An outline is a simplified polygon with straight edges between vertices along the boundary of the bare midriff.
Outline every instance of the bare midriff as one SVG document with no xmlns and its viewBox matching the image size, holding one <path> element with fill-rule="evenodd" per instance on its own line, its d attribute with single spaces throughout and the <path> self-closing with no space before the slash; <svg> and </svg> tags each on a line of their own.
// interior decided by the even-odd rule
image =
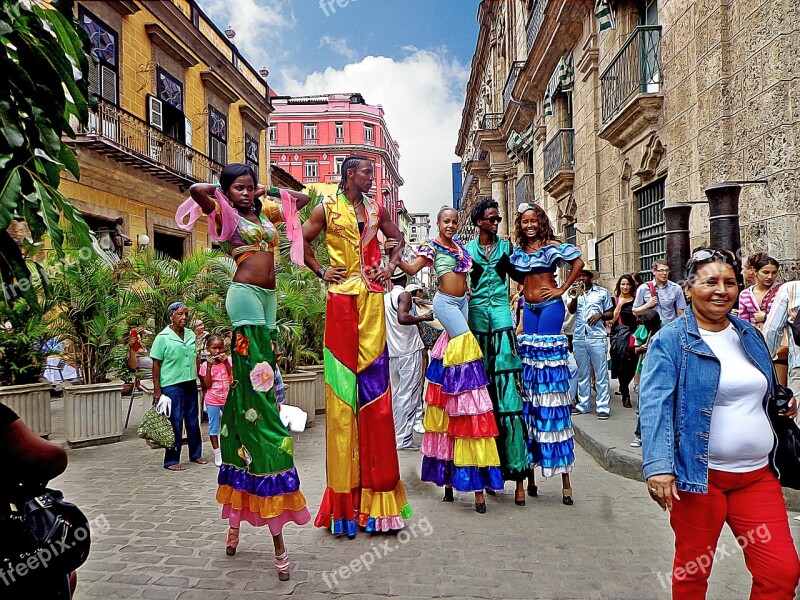
<svg viewBox="0 0 800 600">
<path fill-rule="evenodd" d="M 464 295 L 467 291 L 467 286 L 466 273 L 457 273 L 452 272 L 444 274 L 440 278 L 439 291 L 445 294 L 460 297 Z"/>
<path fill-rule="evenodd" d="M 268 289 L 275 289 L 275 271 L 274 252 L 260 251 L 254 253 L 239 264 L 232 282 L 252 285 Z"/>
<path fill-rule="evenodd" d="M 524 283 L 524 297 L 526 302 L 533 303 L 538 303 L 545 300 L 541 294 L 541 288 L 544 287 L 556 288 L 555 275 L 551 272 L 545 272 L 543 273 L 528 273 L 525 278 Z"/>
</svg>

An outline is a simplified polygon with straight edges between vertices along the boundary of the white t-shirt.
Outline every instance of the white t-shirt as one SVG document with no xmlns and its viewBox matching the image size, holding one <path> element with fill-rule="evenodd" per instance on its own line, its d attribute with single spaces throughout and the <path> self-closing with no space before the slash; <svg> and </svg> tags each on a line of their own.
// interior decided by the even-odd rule
<svg viewBox="0 0 800 600">
<path fill-rule="evenodd" d="M 743 473 L 756 470 L 767 465 L 774 440 L 772 429 L 762 403 L 768 384 L 767 379 L 748 358 L 735 329 L 731 325 L 719 332 L 712 332 L 700 329 L 701 337 L 719 360 L 721 366 L 720 379 L 712 413 L 709 440 L 709 468 L 726 472 Z"/>
<path fill-rule="evenodd" d="M 394 286 L 392 290 L 384 295 L 386 323 L 386 334 L 389 357 L 394 358 L 407 355 L 422 350 L 424 346 L 416 325 L 401 325 L 398 320 L 398 305 L 400 295 L 405 292 L 405 288 L 401 286 Z"/>
</svg>

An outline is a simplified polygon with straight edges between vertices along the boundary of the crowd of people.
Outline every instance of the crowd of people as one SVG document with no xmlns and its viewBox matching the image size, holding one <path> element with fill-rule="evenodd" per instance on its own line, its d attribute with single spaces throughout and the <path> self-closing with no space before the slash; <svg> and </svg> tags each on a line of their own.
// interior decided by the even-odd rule
<svg viewBox="0 0 800 600">
<path fill-rule="evenodd" d="M 233 328 L 230 341 L 189 326 L 189 308 L 178 299 L 168 307 L 169 325 L 155 336 L 147 360 L 132 341 L 128 364 L 152 367 L 155 402 L 168 395 L 177 446 L 165 450 L 164 469 L 180 472 L 181 434 L 186 426 L 190 461 L 204 465 L 198 410 L 198 375 L 203 389 L 218 480 L 217 499 L 227 523 L 226 553 L 235 556 L 242 522 L 270 529 L 278 578 L 288 580 L 291 571 L 282 529 L 288 522 L 304 525 L 311 520 L 296 468 L 291 434 L 279 417 L 282 387 L 277 363 L 275 260 L 279 223 L 284 222 L 293 261 L 308 267 L 328 286 L 325 336 L 326 486 L 314 524 L 338 535 L 402 530 L 412 512 L 400 477 L 398 451 L 419 450 L 422 480 L 443 488 L 443 502 L 453 502 L 456 492 L 473 494 L 476 513 L 486 513 L 486 498 L 514 481 L 516 506 L 539 494 L 534 469 L 546 478 L 561 475 L 563 505 L 575 504 L 570 476 L 575 462 L 573 419 L 590 413 L 592 395 L 597 419 L 605 422 L 612 415 L 611 377 L 618 379 L 621 409 L 633 409 L 636 396 L 639 415 L 631 447 L 641 447 L 648 494 L 669 513 L 676 538 L 672 597 L 703 598 L 709 571 L 688 568 L 700 556 L 713 552 L 725 521 L 738 537 L 761 523 L 771 535 L 742 549 L 753 578 L 752 598 L 793 599 L 800 570 L 773 461 L 774 439 L 766 409 L 773 387 L 773 360 L 783 370 L 793 391 L 800 394 L 800 354 L 792 336 L 800 304 L 800 281 L 778 284 L 779 262 L 761 252 L 746 260 L 742 273 L 749 286 L 739 295 L 734 256 L 712 249 L 698 249 L 687 266 L 684 286 L 671 281 L 668 261 L 655 260 L 649 282 L 636 273 L 620 276 L 612 294 L 599 284 L 599 274 L 584 263 L 579 248 L 558 239 L 543 208 L 524 202 L 515 214 L 511 239 L 498 236 L 501 213 L 495 200 L 480 201 L 469 214 L 478 236 L 466 245 L 458 238 L 459 213 L 447 206 L 437 213 L 438 235 L 419 244 L 412 260 L 404 260 L 404 237 L 379 203 L 368 195 L 374 176 L 372 161 L 358 154 L 345 159 L 338 191 L 314 207 L 302 227 L 297 212 L 311 200 L 308 195 L 259 185 L 254 170 L 237 162 L 224 168 L 217 184 L 196 183 L 175 218 L 188 230 L 204 215 L 211 235 L 236 262 L 237 269 L 225 303 Z M 409 278 L 429 266 L 439 282 L 431 305 Z M 321 266 L 311 243 L 324 231 L 329 266 Z M 198 359 L 197 337 L 203 337 L 203 351 Z"/>
</svg>

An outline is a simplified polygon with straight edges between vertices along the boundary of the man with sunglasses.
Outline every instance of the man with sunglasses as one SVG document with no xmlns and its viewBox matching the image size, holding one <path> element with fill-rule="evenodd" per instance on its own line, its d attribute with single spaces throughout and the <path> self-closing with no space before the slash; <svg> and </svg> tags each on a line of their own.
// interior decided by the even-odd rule
<svg viewBox="0 0 800 600">
<path fill-rule="evenodd" d="M 518 392 L 517 379 L 521 377 L 522 365 L 518 352 L 510 307 L 507 279 L 514 271 L 509 259 L 512 251 L 510 240 L 497 236 L 499 224 L 502 220 L 495 200 L 487 199 L 478 203 L 470 213 L 471 220 L 478 230 L 478 236 L 465 246 L 473 260 L 473 268 L 470 275 L 471 293 L 468 318 L 470 329 L 477 339 L 483 353 L 484 366 L 489 380 L 488 389 L 493 402 L 499 434 L 496 440 L 504 479 L 516 481 L 524 502 L 523 479 L 527 476 L 528 466 L 524 423 L 522 419 L 522 400 Z"/>
<path fill-rule="evenodd" d="M 632 311 L 635 316 L 639 317 L 648 310 L 655 310 L 659 315 L 663 325 L 667 325 L 684 314 L 687 305 L 683 289 L 680 285 L 669 280 L 670 269 L 667 261 L 663 259 L 658 259 L 653 262 L 652 269 L 654 280 L 640 286 L 637 291 Z"/>
</svg>

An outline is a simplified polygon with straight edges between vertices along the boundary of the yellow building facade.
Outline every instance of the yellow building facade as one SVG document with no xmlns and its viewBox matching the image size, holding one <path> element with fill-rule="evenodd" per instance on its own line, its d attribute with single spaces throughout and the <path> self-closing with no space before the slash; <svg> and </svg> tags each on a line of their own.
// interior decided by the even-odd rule
<svg viewBox="0 0 800 600">
<path fill-rule="evenodd" d="M 97 62 L 91 68 L 90 87 L 98 99 L 98 108 L 91 113 L 88 125 L 77 129 L 79 136 L 73 142 L 81 169 L 80 182 L 65 172 L 60 189 L 81 212 L 102 243 L 111 242 L 107 232 L 121 216 L 124 230 L 135 246 L 145 243 L 176 258 L 211 243 L 203 227 L 188 233 L 177 228 L 174 219 L 175 210 L 188 194 L 188 186 L 197 181 L 215 181 L 224 165 L 230 162 L 246 162 L 255 168 L 261 183 L 271 183 L 269 147 L 266 138 L 269 116 L 272 111 L 265 71 L 257 72 L 241 55 L 231 40 L 210 21 L 193 0 L 147 2 L 127 1 L 76 1 L 76 17 L 89 36 Z"/>
</svg>

